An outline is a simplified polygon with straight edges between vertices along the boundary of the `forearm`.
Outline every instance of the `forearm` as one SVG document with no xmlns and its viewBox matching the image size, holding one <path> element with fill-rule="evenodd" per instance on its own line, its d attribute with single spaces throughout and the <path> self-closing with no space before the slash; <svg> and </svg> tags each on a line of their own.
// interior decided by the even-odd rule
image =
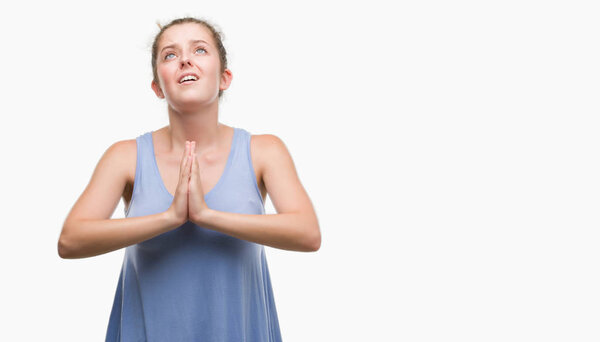
<svg viewBox="0 0 600 342">
<path fill-rule="evenodd" d="M 59 255 L 63 258 L 69 258 L 69 259 L 90 257 L 106 253 L 144 241 L 178 227 L 181 223 L 175 222 L 167 212 L 154 214 L 145 216 L 126 218 L 99 220 L 75 220 L 72 222 L 65 223 L 58 243 Z"/>
<path fill-rule="evenodd" d="M 242 214 L 220 211 L 209 209 L 196 222 L 197 225 L 210 229 L 241 239 L 281 249 L 300 251 L 314 251 L 318 249 L 320 245 L 320 232 L 316 218 L 305 214 L 299 213 L 265 214 L 267 215 Z"/>
</svg>

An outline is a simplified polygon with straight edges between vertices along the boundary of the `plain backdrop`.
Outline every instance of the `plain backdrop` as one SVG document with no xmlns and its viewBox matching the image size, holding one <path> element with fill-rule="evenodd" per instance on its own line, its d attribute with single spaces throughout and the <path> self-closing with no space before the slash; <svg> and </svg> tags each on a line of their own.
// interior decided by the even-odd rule
<svg viewBox="0 0 600 342">
<path fill-rule="evenodd" d="M 168 124 L 165 102 L 156 98 L 151 89 L 150 45 L 160 23 L 188 14 L 211 21 L 223 32 L 234 78 L 220 105 L 220 122 L 259 134 L 275 134 L 284 141 L 294 160 L 300 178 L 316 209 L 322 233 L 322 248 L 314 254 L 266 248 L 283 341 L 599 341 L 600 333 L 599 171 L 600 12 L 593 1 L 306 1 L 298 2 L 269 1 L 17 2 L 0 4 L 0 54 L 2 185 L 2 276 L 0 341 L 103 341 L 123 257 L 123 249 L 91 258 L 69 260 L 58 257 L 57 242 L 65 217 L 87 184 L 103 152 L 114 142 L 135 137 Z M 122 201 L 112 218 L 124 217 Z M 269 199 L 266 213 L 276 213 Z"/>
</svg>

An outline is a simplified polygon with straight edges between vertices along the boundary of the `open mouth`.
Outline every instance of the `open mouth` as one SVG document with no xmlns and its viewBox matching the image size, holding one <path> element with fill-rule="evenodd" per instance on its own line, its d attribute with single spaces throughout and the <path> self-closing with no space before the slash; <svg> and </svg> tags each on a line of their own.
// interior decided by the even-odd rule
<svg viewBox="0 0 600 342">
<path fill-rule="evenodd" d="M 198 77 L 197 76 L 192 74 L 187 74 L 189 75 L 185 75 L 179 80 L 179 84 L 184 84 L 191 83 L 197 81 Z"/>
</svg>

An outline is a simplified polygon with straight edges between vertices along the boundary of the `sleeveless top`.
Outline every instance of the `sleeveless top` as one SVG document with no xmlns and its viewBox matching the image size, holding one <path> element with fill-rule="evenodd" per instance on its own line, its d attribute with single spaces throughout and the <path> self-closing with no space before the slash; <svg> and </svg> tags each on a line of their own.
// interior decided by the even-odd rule
<svg viewBox="0 0 600 342">
<path fill-rule="evenodd" d="M 278 342 L 282 341 L 265 252 L 263 245 L 240 239 L 187 222 L 175 229 L 126 248 L 107 329 L 106 341 L 186 342 L 190 341 L 257 342 Z M 250 154 L 250 133 L 244 129 L 234 127 L 233 141 L 225 168 L 216 185 L 205 196 L 206 205 L 213 210 L 246 214 L 264 214 L 264 204 L 257 184 Z M 165 211 L 170 207 L 173 197 L 164 186 L 155 158 L 151 131 L 136 137 L 137 160 L 132 198 L 125 212 L 126 217 L 144 216 Z"/>
</svg>

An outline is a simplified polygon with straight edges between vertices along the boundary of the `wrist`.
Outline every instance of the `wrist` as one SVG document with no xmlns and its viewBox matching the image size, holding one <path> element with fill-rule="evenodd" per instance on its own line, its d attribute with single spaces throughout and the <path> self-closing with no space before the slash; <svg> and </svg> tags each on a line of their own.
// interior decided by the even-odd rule
<svg viewBox="0 0 600 342">
<path fill-rule="evenodd" d="M 203 210 L 198 214 L 194 214 L 194 215 L 190 217 L 190 221 L 199 226 L 208 226 L 211 220 L 212 215 L 215 211 L 209 208 L 207 208 Z"/>
<path fill-rule="evenodd" d="M 182 222 L 182 220 L 178 218 L 174 211 L 169 209 L 162 213 L 162 218 L 165 226 L 167 227 L 167 231 L 169 231 L 180 226 L 186 222 Z"/>
</svg>

